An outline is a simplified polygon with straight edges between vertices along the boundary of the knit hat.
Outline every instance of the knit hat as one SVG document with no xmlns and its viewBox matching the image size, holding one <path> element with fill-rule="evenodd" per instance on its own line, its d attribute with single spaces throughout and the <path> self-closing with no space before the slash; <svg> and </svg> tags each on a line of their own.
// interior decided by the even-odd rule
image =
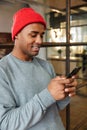
<svg viewBox="0 0 87 130">
<path fill-rule="evenodd" d="M 13 21 L 12 30 L 11 29 L 12 33 L 12 39 L 14 42 L 15 36 L 16 35 L 26 26 L 26 25 L 34 23 L 39 23 L 43 24 L 46 29 L 46 23 L 44 19 L 41 15 L 31 8 L 23 8 L 21 9 L 15 13 L 13 17 Z"/>
</svg>

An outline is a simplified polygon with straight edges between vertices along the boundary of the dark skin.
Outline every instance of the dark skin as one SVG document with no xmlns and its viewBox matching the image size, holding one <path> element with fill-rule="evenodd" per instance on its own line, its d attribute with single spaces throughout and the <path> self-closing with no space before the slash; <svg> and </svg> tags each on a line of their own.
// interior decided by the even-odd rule
<svg viewBox="0 0 87 130">
<path fill-rule="evenodd" d="M 23 28 L 15 37 L 15 44 L 13 49 L 12 54 L 13 55 L 17 58 L 24 61 L 30 61 L 30 62 L 32 61 L 34 56 L 38 55 L 40 48 L 43 42 L 43 36 L 45 32 L 45 30 L 44 25 L 43 25 L 39 23 L 32 23 L 34 24 L 30 24 Z M 77 87 L 77 82 L 75 78 L 75 76 L 72 76 L 74 77 L 68 79 L 65 77 L 58 77 L 57 75 L 57 77 L 51 80 L 47 87 L 48 89 L 48 90 L 55 100 L 61 100 L 65 98 L 66 97 L 66 93 L 71 97 L 75 95 L 76 85 Z"/>
<path fill-rule="evenodd" d="M 70 78 L 68 79 L 65 77 L 59 77 L 57 76 L 56 78 L 52 79 L 52 80 L 48 86 L 48 89 L 56 101 L 57 100 L 61 100 L 65 98 L 66 96 L 66 95 L 71 97 L 75 95 L 76 85 L 77 87 L 77 80 L 76 82 L 75 77 Z"/>
<path fill-rule="evenodd" d="M 43 41 L 43 36 L 45 32 L 44 26 L 43 25 L 39 23 L 38 24 L 32 23 L 34 24 L 30 24 L 23 28 L 20 33 L 18 33 L 15 37 L 15 45 L 13 50 L 12 53 L 13 54 L 18 58 L 25 61 L 32 61 L 33 56 L 39 55 L 38 54 Z"/>
</svg>

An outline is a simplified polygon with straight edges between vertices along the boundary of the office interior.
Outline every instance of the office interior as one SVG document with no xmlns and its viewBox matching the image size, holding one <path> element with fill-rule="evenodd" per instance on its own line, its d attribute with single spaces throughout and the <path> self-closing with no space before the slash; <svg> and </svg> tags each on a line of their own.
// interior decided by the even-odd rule
<svg viewBox="0 0 87 130">
<path fill-rule="evenodd" d="M 78 83 L 78 87 L 76 92 L 76 96 L 71 99 L 71 103 L 62 111 L 60 113 L 61 116 L 64 124 L 66 128 L 66 130 L 87 130 L 87 0 L 0 0 L 0 58 L 9 53 L 12 49 L 14 45 L 14 44 L 11 39 L 11 33 L 12 17 L 15 12 L 19 9 L 25 7 L 30 7 L 34 8 L 37 12 L 41 13 L 46 20 L 47 22 L 47 28 L 46 33 L 44 37 L 43 45 L 42 46 L 39 54 L 38 57 L 42 58 L 51 62 L 54 68 L 57 75 L 67 75 L 73 68 L 81 66 L 82 67 L 78 74 L 78 79 L 77 77 Z"/>
</svg>

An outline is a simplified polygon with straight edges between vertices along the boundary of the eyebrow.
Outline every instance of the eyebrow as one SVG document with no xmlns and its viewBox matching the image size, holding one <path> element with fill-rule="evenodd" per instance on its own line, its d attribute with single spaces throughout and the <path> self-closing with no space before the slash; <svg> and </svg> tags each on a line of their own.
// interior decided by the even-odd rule
<svg viewBox="0 0 87 130">
<path fill-rule="evenodd" d="M 34 33 L 38 34 L 40 32 L 36 31 L 32 31 L 29 33 Z M 46 33 L 44 32 L 40 33 L 44 35 Z"/>
</svg>

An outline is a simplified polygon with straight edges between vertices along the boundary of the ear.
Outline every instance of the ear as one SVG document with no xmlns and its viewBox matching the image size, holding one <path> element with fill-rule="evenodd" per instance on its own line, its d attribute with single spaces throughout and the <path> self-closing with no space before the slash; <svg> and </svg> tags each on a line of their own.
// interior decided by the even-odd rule
<svg viewBox="0 0 87 130">
<path fill-rule="evenodd" d="M 18 39 L 18 36 L 16 34 L 15 39 Z"/>
</svg>

